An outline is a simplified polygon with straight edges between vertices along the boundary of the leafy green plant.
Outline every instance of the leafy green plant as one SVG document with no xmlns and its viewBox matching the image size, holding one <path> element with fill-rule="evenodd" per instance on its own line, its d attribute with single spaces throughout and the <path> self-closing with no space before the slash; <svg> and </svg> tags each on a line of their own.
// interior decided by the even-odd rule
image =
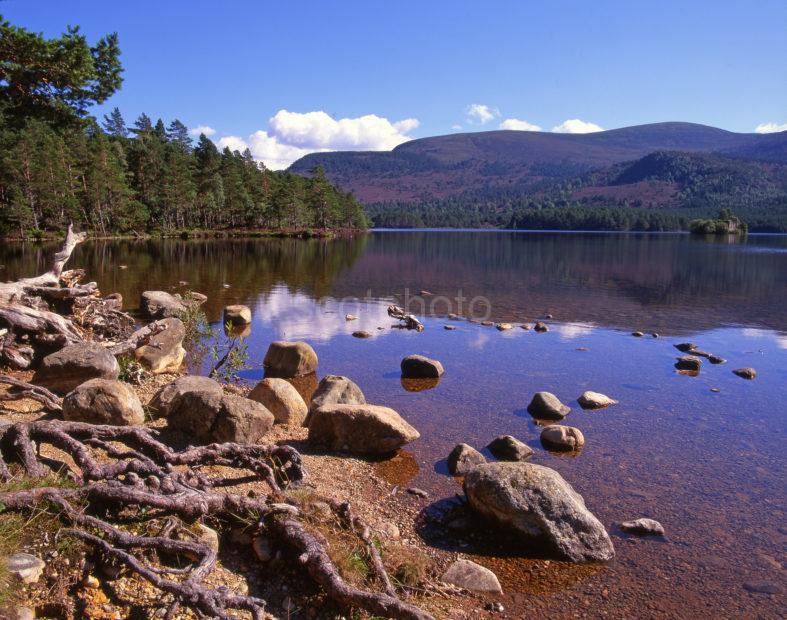
<svg viewBox="0 0 787 620">
<path fill-rule="evenodd" d="M 119 368 L 120 366 L 119 380 L 128 383 L 139 385 L 146 372 L 143 366 L 135 358 L 128 356 L 122 356 L 118 358 Z"/>
<path fill-rule="evenodd" d="M 214 366 L 209 374 L 212 378 L 226 382 L 239 380 L 238 373 L 243 370 L 251 368 L 249 364 L 249 354 L 248 347 L 243 336 L 232 336 L 227 344 L 223 345 L 217 342 L 213 343 L 210 348 L 211 354 L 215 362 Z M 225 326 L 225 330 L 228 334 L 232 334 L 232 325 L 228 322 Z"/>
</svg>

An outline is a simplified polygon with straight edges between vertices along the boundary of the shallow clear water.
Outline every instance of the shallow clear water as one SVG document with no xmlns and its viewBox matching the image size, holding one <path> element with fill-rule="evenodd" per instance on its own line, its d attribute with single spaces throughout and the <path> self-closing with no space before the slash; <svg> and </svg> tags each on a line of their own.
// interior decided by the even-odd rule
<svg viewBox="0 0 787 620">
<path fill-rule="evenodd" d="M 85 267 L 104 292 L 120 291 L 132 309 L 143 289 L 195 290 L 208 294 L 208 318 L 217 322 L 226 303 L 247 303 L 255 314 L 248 345 L 255 368 L 242 374 L 251 381 L 262 376 L 261 361 L 271 339 L 304 339 L 312 344 L 320 357 L 320 374 L 344 374 L 357 381 L 370 401 L 394 407 L 423 435 L 393 461 L 378 464 L 380 473 L 399 484 L 425 487 L 432 497 L 424 515 L 440 514 L 462 488 L 446 474 L 444 458 L 458 441 L 481 448 L 498 434 L 511 434 L 529 443 L 536 451 L 532 461 L 556 468 L 584 497 L 589 508 L 610 528 L 619 556 L 607 566 L 573 566 L 560 562 L 517 558 L 506 541 L 445 536 L 426 519 L 420 533 L 432 544 L 473 554 L 500 573 L 511 610 L 560 607 L 553 615 L 668 616 L 779 617 L 785 595 L 750 592 L 753 581 L 782 587 L 787 537 L 784 444 L 787 391 L 787 236 L 749 236 L 745 242 L 724 243 L 680 235 L 595 234 L 419 231 L 374 233 L 350 240 L 221 240 L 89 243 L 74 253 L 73 266 Z M 572 457 L 545 452 L 538 439 L 539 429 L 525 410 L 534 391 L 550 390 L 573 408 L 564 423 L 581 428 L 587 443 L 581 453 Z M 405 390 L 399 377 L 399 360 L 412 352 L 440 359 L 447 373 L 435 388 L 417 392 Z M 44 270 L 46 253 L 31 246 L 10 246 L 0 251 L 1 277 L 8 279 Z M 676 374 L 674 344 L 687 339 L 729 361 L 719 366 L 705 362 L 698 377 Z M 447 321 L 447 311 L 466 313 L 473 299 L 478 318 L 532 323 L 550 313 L 548 334 L 518 329 L 504 332 L 465 321 Z M 644 515 L 659 520 L 667 530 L 666 541 L 621 535 L 614 523 Z M 393 329 L 385 307 L 394 300 L 424 314 L 424 333 Z M 587 388 L 619 399 L 621 404 L 601 411 L 582 411 L 574 400 Z M 742 380 L 730 371 L 747 365 L 758 369 L 755 381 Z M 373 337 L 362 340 L 350 336 L 354 330 L 367 329 Z M 630 335 L 634 329 L 647 333 L 642 339 Z M 360 317 L 347 323 L 346 312 Z"/>
</svg>

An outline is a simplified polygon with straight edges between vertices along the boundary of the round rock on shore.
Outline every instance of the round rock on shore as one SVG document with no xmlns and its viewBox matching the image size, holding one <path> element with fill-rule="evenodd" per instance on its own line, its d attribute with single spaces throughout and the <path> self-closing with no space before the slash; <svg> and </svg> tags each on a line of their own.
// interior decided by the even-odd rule
<svg viewBox="0 0 787 620">
<path fill-rule="evenodd" d="M 250 324 L 252 320 L 252 315 L 251 310 L 247 305 L 229 305 L 224 308 L 224 322 L 237 326 Z"/>
<path fill-rule="evenodd" d="M 585 441 L 584 437 L 580 430 L 574 427 L 559 425 L 551 425 L 544 428 L 541 433 L 540 438 L 543 445 L 549 449 L 564 451 L 573 451 L 578 450 L 584 445 Z"/>
<path fill-rule="evenodd" d="M 299 426 L 303 424 L 308 411 L 308 407 L 299 393 L 287 380 L 279 378 L 265 378 L 256 385 L 248 395 L 248 398 L 262 404 L 273 414 L 275 422 L 291 426 Z"/>
<path fill-rule="evenodd" d="M 122 426 L 132 426 L 144 424 L 144 412 L 140 401 L 133 389 L 128 384 L 115 380 L 96 378 L 83 383 L 67 394 L 63 400 L 63 418 L 68 421 L 75 421 L 93 424 L 104 424 Z"/>
<path fill-rule="evenodd" d="M 403 359 L 400 366 L 401 370 L 401 376 L 404 378 L 440 378 L 444 373 L 444 369 L 442 365 L 439 361 L 420 355 L 410 355 Z"/>
<path fill-rule="evenodd" d="M 118 378 L 120 371 L 119 365 L 115 357 L 105 348 L 99 344 L 88 342 L 69 345 L 45 357 L 36 371 L 32 379 L 33 384 L 40 385 L 58 393 L 64 394 L 71 391 L 84 382 L 96 378 L 113 380 Z"/>
<path fill-rule="evenodd" d="M 442 582 L 451 584 L 470 591 L 479 592 L 483 592 L 502 593 L 502 588 L 496 575 L 490 570 L 480 565 L 468 560 L 462 559 L 458 559 L 444 572 L 440 579 Z"/>
<path fill-rule="evenodd" d="M 166 385 L 157 392 L 148 404 L 148 408 L 155 417 L 166 417 L 173 402 L 183 394 L 187 392 L 200 391 L 206 391 L 221 395 L 223 392 L 221 385 L 216 381 L 208 377 L 193 375 L 185 375 Z"/>
</svg>

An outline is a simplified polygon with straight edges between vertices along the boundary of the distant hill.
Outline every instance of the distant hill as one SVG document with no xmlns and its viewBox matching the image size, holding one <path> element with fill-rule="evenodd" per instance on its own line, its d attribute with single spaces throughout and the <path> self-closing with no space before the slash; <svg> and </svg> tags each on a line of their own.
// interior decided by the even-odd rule
<svg viewBox="0 0 787 620">
<path fill-rule="evenodd" d="M 729 156 L 787 164 L 787 132 L 767 135 L 736 133 L 692 123 L 659 123 L 624 128 L 589 134 L 560 134 L 543 132 L 499 131 L 457 134 L 412 140 L 388 152 L 339 152 L 310 154 L 295 162 L 289 170 L 306 175 L 318 165 L 323 166 L 329 179 L 367 204 L 382 202 L 416 202 L 460 195 L 472 189 L 529 191 L 543 184 L 572 177 L 617 163 L 635 160 L 656 151 L 716 152 Z"/>
</svg>

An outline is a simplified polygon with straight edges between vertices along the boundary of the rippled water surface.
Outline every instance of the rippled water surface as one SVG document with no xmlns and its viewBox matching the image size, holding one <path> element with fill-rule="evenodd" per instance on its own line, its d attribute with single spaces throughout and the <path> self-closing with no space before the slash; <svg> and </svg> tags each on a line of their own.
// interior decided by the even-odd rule
<svg viewBox="0 0 787 620">
<path fill-rule="evenodd" d="M 272 339 L 307 339 L 320 357 L 320 374 L 346 374 L 361 386 L 369 400 L 396 408 L 423 436 L 392 461 L 377 465 L 381 474 L 399 483 L 429 490 L 428 514 L 442 514 L 462 488 L 446 473 L 444 458 L 458 441 L 481 448 L 498 434 L 512 434 L 535 448 L 533 461 L 556 468 L 584 497 L 589 508 L 609 527 L 619 556 L 608 565 L 574 566 L 541 558 L 525 558 L 506 541 L 444 535 L 426 524 L 420 532 L 432 544 L 473 554 L 500 574 L 511 610 L 548 610 L 553 616 L 780 617 L 784 608 L 784 570 L 786 542 L 785 423 L 787 396 L 787 236 L 753 236 L 730 243 L 673 235 L 458 232 L 380 232 L 345 240 L 228 240 L 93 242 L 77 249 L 72 266 L 84 267 L 104 292 L 122 292 L 128 308 L 136 307 L 141 290 L 195 290 L 209 295 L 205 310 L 217 322 L 226 303 L 247 303 L 255 317 L 247 342 L 255 368 L 243 374 L 249 380 L 262 377 L 260 363 Z M 544 451 L 538 439 L 539 428 L 525 410 L 534 391 L 551 390 L 573 409 L 564 422 L 583 430 L 587 444 L 579 455 L 563 456 Z M 437 387 L 416 392 L 406 390 L 399 377 L 399 360 L 411 352 L 441 359 L 447 371 Z M 0 278 L 8 279 L 44 270 L 48 249 L 27 245 L 0 249 Z M 672 345 L 689 340 L 729 361 L 721 365 L 704 364 L 697 377 L 678 374 L 672 366 L 678 353 Z M 644 515 L 657 519 L 666 527 L 666 539 L 643 539 L 622 535 L 615 523 Z M 393 329 L 385 307 L 393 301 L 423 315 L 424 333 Z M 581 411 L 575 399 L 587 388 L 618 398 L 621 404 L 602 411 Z M 444 318 L 448 312 L 472 312 L 482 318 L 515 323 L 511 332 Z M 517 324 L 545 318 L 551 330 L 543 335 L 520 329 Z M 758 370 L 754 382 L 738 378 L 731 370 L 748 365 Z M 371 331 L 370 339 L 352 338 L 352 330 Z M 348 324 L 345 313 L 360 317 Z"/>
</svg>

